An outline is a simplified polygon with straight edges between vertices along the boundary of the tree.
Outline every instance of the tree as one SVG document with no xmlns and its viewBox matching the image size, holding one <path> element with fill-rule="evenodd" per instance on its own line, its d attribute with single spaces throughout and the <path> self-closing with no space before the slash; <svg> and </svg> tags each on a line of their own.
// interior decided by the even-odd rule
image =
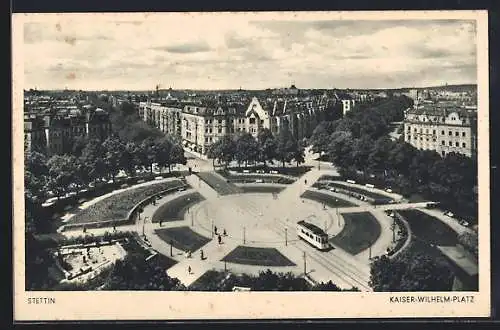
<svg viewBox="0 0 500 330">
<path fill-rule="evenodd" d="M 342 291 L 341 288 L 340 288 L 330 280 L 331 281 L 325 282 L 327 283 L 322 282 L 316 285 L 311 289 L 314 291 Z"/>
<path fill-rule="evenodd" d="M 392 164 L 388 162 L 390 152 L 393 147 L 392 141 L 387 137 L 385 136 L 378 139 L 373 146 L 371 151 L 368 156 L 368 167 L 373 170 L 378 171 L 384 171 L 392 167 Z"/>
<path fill-rule="evenodd" d="M 119 172 L 123 163 L 123 159 L 125 151 L 125 145 L 118 137 L 114 136 L 110 136 L 105 140 L 103 144 L 104 154 L 104 162 L 106 169 L 107 174 L 111 176 L 114 183 L 116 176 Z"/>
<path fill-rule="evenodd" d="M 290 162 L 293 158 L 296 152 L 297 144 L 295 140 L 288 129 L 289 128 L 283 127 L 279 134 L 277 139 L 276 158 L 281 162 L 283 167 L 285 167 L 285 162 Z"/>
<path fill-rule="evenodd" d="M 235 155 L 234 153 L 235 158 L 238 162 L 238 166 L 241 162 L 245 162 L 247 166 L 249 161 L 256 161 L 258 156 L 258 146 L 257 142 L 254 138 L 250 133 L 242 133 L 236 137 L 234 145 L 235 145 Z"/>
<path fill-rule="evenodd" d="M 88 142 L 88 139 L 84 136 L 76 136 L 73 140 L 71 154 L 75 156 L 75 157 L 79 157 L 81 156 L 84 149 Z"/>
<path fill-rule="evenodd" d="M 389 259 L 387 256 L 377 257 L 372 261 L 370 274 L 370 280 L 369 285 L 376 291 L 386 292 L 397 291 L 450 291 L 452 282 L 452 274 L 446 263 L 443 259 L 420 254 L 420 253 L 411 252 L 409 253 L 404 253 L 393 259 Z"/>
<path fill-rule="evenodd" d="M 91 139 L 87 144 L 83 150 L 80 158 L 80 162 L 85 165 L 85 170 L 90 180 L 95 180 L 100 179 L 107 176 L 107 172 L 106 165 L 104 160 L 106 151 L 100 141 L 96 139 Z"/>
<path fill-rule="evenodd" d="M 294 143 L 292 150 L 292 159 L 296 162 L 296 166 L 298 167 L 300 163 L 301 164 L 305 162 L 305 149 L 302 142 L 295 140 Z"/>
<path fill-rule="evenodd" d="M 319 153 L 320 155 L 328 151 L 328 147 L 329 145 L 331 132 L 328 131 L 327 126 L 327 122 L 321 122 L 314 130 L 309 140 L 309 144 L 312 146 L 311 150 L 315 153 Z"/>
<path fill-rule="evenodd" d="M 53 155 L 49 160 L 47 165 L 49 169 L 49 181 L 48 183 L 51 190 L 59 197 L 63 195 L 70 190 L 71 186 L 77 181 L 76 176 L 77 168 L 76 166 L 77 162 L 76 157 L 67 155 Z"/>
<path fill-rule="evenodd" d="M 46 188 L 48 180 L 49 169 L 47 165 L 47 159 L 45 155 L 41 153 L 34 151 L 29 152 L 25 152 L 25 196 L 31 200 L 41 202 L 45 198 L 47 193 Z"/>
<path fill-rule="evenodd" d="M 135 175 L 136 169 L 136 167 L 139 163 L 138 155 L 139 151 L 139 147 L 136 143 L 132 142 L 127 142 L 125 146 L 122 157 L 121 158 L 121 162 L 120 167 L 125 170 L 127 174 L 132 176 Z"/>
<path fill-rule="evenodd" d="M 208 157 L 212 158 L 214 167 L 216 158 L 219 163 L 224 163 L 227 168 L 228 163 L 233 160 L 235 152 L 235 144 L 233 140 L 227 135 L 221 138 L 212 144 L 211 144 L 207 153 Z"/>
<path fill-rule="evenodd" d="M 155 161 L 158 165 L 160 169 L 160 173 L 161 172 L 161 168 L 169 166 L 168 167 L 170 172 L 170 165 L 172 162 L 171 158 L 173 145 L 169 138 L 167 137 L 163 137 L 163 138 L 157 141 L 157 152 Z"/>
<path fill-rule="evenodd" d="M 276 157 L 276 153 L 277 143 L 275 138 L 269 129 L 264 129 L 259 132 L 258 138 L 259 159 L 265 165 L 267 161 L 273 161 Z"/>
<path fill-rule="evenodd" d="M 459 243 L 466 249 L 472 253 L 477 259 L 478 257 L 478 236 L 476 232 L 464 232 L 459 235 L 458 238 Z"/>
<path fill-rule="evenodd" d="M 151 262 L 147 262 L 142 254 L 133 253 L 126 256 L 124 260 L 118 260 L 113 268 L 108 280 L 104 286 L 104 290 L 162 290 L 166 291 L 173 290 L 184 290 L 185 288 L 177 278 L 172 278 L 167 275 L 164 268 L 159 263 Z"/>
<path fill-rule="evenodd" d="M 330 137 L 330 143 L 328 147 L 328 152 L 330 160 L 335 165 L 341 167 L 348 167 L 353 164 L 351 156 L 351 152 L 353 145 L 353 140 L 351 132 L 341 131 L 335 131 Z"/>
<path fill-rule="evenodd" d="M 148 168 L 150 171 L 150 173 L 153 173 L 153 164 L 157 158 L 158 146 L 154 138 L 149 137 L 144 140 L 140 143 L 138 150 L 138 154 L 139 164 L 145 168 Z"/>
<path fill-rule="evenodd" d="M 180 141 L 170 139 L 171 140 L 170 159 L 170 163 L 167 164 L 169 172 L 170 174 L 171 170 L 171 165 L 174 164 L 180 164 L 185 165 L 187 164 L 187 160 L 185 156 L 184 150 L 182 146 Z"/>
</svg>

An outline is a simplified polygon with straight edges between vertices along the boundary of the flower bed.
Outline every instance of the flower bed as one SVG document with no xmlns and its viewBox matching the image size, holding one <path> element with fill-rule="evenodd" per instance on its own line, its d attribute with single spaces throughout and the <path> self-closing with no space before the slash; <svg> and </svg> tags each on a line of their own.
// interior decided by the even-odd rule
<svg viewBox="0 0 500 330">
<path fill-rule="evenodd" d="M 239 173 L 223 171 L 219 171 L 218 173 L 226 178 L 229 182 L 236 183 L 267 183 L 288 184 L 293 184 L 296 180 L 295 178 L 288 176 L 276 174 L 261 174 Z"/>
<path fill-rule="evenodd" d="M 189 209 L 188 208 L 204 200 L 204 198 L 201 194 L 197 192 L 193 192 L 173 199 L 165 203 L 159 207 L 153 215 L 152 220 L 153 224 L 161 221 L 163 222 L 183 220 L 185 216 L 185 212 Z"/>
<path fill-rule="evenodd" d="M 163 182 L 139 187 L 121 192 L 104 199 L 88 207 L 77 214 L 70 219 L 65 227 L 70 227 L 75 224 L 77 225 L 86 224 L 104 225 L 105 224 L 110 225 L 114 222 L 121 222 L 129 220 L 130 210 L 142 201 L 150 197 L 166 191 L 174 190 L 185 185 L 181 180 L 174 180 L 173 181 Z"/>
<path fill-rule="evenodd" d="M 360 198 L 365 198 L 373 204 L 387 204 L 393 202 L 392 198 L 382 194 L 377 193 L 358 187 L 345 185 L 337 182 L 317 182 L 318 188 L 322 187 L 324 189 L 333 188 L 340 193 L 346 194 L 353 197 Z"/>
</svg>

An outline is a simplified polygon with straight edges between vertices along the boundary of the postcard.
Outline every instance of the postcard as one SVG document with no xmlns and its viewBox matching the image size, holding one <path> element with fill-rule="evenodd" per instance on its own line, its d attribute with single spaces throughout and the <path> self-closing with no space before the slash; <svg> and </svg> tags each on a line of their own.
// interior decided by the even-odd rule
<svg viewBox="0 0 500 330">
<path fill-rule="evenodd" d="M 345 12 L 78 13 L 13 14 L 13 169 L 14 317 L 16 321 L 286 319 L 428 317 L 488 317 L 490 313 L 490 284 L 488 18 L 486 10 Z"/>
</svg>

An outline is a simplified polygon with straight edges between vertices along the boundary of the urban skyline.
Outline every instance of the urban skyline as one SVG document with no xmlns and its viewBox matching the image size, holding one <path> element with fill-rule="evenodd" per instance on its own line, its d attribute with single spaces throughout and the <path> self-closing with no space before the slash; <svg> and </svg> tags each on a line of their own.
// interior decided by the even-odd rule
<svg viewBox="0 0 500 330">
<path fill-rule="evenodd" d="M 105 90 L 149 90 L 158 84 L 161 88 L 210 90 L 223 89 L 262 89 L 272 87 L 286 87 L 293 83 L 299 87 L 319 89 L 342 88 L 358 89 L 420 87 L 450 84 L 476 84 L 476 31 L 475 20 L 385 20 L 379 21 L 355 20 L 302 20 L 290 18 L 275 20 L 244 15 L 229 14 L 222 16 L 166 14 L 128 20 L 112 18 L 89 20 L 74 16 L 52 22 L 33 20 L 24 24 L 24 46 L 25 84 L 26 88 Z M 190 26 L 180 33 L 179 26 Z"/>
</svg>

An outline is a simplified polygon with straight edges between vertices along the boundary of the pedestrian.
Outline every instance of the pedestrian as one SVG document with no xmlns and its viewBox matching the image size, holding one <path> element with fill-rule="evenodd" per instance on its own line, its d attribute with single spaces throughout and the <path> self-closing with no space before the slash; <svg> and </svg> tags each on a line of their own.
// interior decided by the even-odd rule
<svg viewBox="0 0 500 330">
<path fill-rule="evenodd" d="M 227 236 L 227 233 L 225 229 L 223 231 L 223 235 L 226 236 Z"/>
<path fill-rule="evenodd" d="M 191 266 L 188 266 L 188 274 L 191 274 Z"/>
<path fill-rule="evenodd" d="M 304 182 L 307 186 L 307 180 L 304 180 Z"/>
<path fill-rule="evenodd" d="M 220 235 L 218 235 L 218 243 L 221 244 L 221 241 L 222 239 Z"/>
<path fill-rule="evenodd" d="M 218 227 L 214 226 L 214 233 L 217 234 L 217 228 Z"/>
<path fill-rule="evenodd" d="M 203 250 L 200 250 L 200 254 L 201 260 L 204 260 L 204 255 Z"/>
<path fill-rule="evenodd" d="M 159 221 L 159 225 L 161 228 L 162 224 L 162 220 Z"/>
</svg>

